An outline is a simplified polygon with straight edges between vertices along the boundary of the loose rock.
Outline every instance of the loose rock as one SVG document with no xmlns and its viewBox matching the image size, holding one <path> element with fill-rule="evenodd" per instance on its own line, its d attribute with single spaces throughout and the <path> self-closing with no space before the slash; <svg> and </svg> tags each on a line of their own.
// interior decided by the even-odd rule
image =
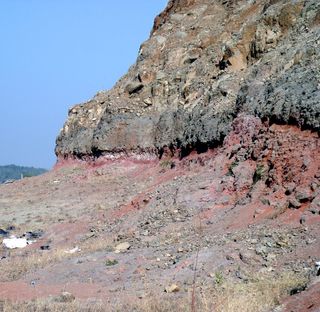
<svg viewBox="0 0 320 312">
<path fill-rule="evenodd" d="M 165 292 L 169 293 L 173 293 L 181 291 L 180 290 L 179 286 L 175 284 L 171 284 L 173 285 L 168 286 L 165 288 Z"/>
<path fill-rule="evenodd" d="M 124 242 L 119 244 L 115 247 L 115 253 L 119 253 L 124 252 L 130 249 L 131 247 L 131 246 L 128 242 Z"/>
</svg>

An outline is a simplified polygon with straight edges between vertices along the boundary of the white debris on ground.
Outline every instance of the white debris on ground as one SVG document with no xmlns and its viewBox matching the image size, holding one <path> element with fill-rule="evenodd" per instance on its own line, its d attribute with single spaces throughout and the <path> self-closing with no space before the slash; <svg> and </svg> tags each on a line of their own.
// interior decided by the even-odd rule
<svg viewBox="0 0 320 312">
<path fill-rule="evenodd" d="M 28 245 L 29 245 L 36 241 L 32 241 L 28 240 L 25 238 L 18 238 L 14 236 L 12 236 L 9 238 L 3 239 L 3 244 L 6 248 L 11 249 L 20 248 L 24 248 Z"/>
<path fill-rule="evenodd" d="M 77 245 L 75 248 L 68 250 L 64 251 L 64 252 L 69 254 L 73 254 L 77 252 L 80 252 L 81 250 Z"/>
</svg>

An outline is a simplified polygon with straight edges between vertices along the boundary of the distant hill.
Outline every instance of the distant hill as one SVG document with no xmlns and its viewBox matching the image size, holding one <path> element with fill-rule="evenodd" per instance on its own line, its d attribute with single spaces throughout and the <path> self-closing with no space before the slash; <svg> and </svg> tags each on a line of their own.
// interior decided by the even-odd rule
<svg viewBox="0 0 320 312">
<path fill-rule="evenodd" d="M 7 165 L 3 166 L 0 166 L 0 183 L 2 183 L 8 180 L 16 180 L 21 178 L 21 176 L 26 177 L 36 176 L 46 172 L 47 171 L 46 169 L 30 167 L 26 167 L 13 165 Z"/>
</svg>

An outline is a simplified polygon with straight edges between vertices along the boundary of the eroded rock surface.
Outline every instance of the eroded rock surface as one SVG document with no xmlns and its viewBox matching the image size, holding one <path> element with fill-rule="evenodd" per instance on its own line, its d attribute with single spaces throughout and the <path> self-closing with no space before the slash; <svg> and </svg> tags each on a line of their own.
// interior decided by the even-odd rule
<svg viewBox="0 0 320 312">
<path fill-rule="evenodd" d="M 230 132 L 233 119 L 241 112 L 268 119 L 273 123 L 284 124 L 295 124 L 300 127 L 320 131 L 320 62 L 319 51 L 320 39 L 319 16 L 320 4 L 318 0 L 299 1 L 234 1 L 180 0 L 169 2 L 167 8 L 155 20 L 150 39 L 142 44 L 136 62 L 111 90 L 100 92 L 89 102 L 75 106 L 70 110 L 68 119 L 57 139 L 56 154 L 60 157 L 98 156 L 110 153 L 147 153 L 159 156 L 167 148 L 174 150 L 179 149 L 184 154 L 193 149 L 204 150 L 222 142 L 224 137 Z"/>
</svg>

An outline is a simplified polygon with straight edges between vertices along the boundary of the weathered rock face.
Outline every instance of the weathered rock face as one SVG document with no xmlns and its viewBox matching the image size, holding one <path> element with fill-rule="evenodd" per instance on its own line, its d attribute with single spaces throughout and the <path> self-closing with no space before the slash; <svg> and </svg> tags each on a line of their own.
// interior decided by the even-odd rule
<svg viewBox="0 0 320 312">
<path fill-rule="evenodd" d="M 182 155 L 192 149 L 203 151 L 221 142 L 231 129 L 232 122 L 241 113 L 250 114 L 273 123 L 298 125 L 303 129 L 320 130 L 320 24 L 319 20 L 320 4 L 319 0 L 292 0 L 288 1 L 260 0 L 253 1 L 171 0 L 165 10 L 155 20 L 150 39 L 141 45 L 137 61 L 110 91 L 100 92 L 89 102 L 75 106 L 70 110 L 68 119 L 57 139 L 56 152 L 58 157 L 69 157 L 98 156 L 110 153 L 149 153 L 159 156 L 165 150 L 181 150 Z"/>
</svg>

